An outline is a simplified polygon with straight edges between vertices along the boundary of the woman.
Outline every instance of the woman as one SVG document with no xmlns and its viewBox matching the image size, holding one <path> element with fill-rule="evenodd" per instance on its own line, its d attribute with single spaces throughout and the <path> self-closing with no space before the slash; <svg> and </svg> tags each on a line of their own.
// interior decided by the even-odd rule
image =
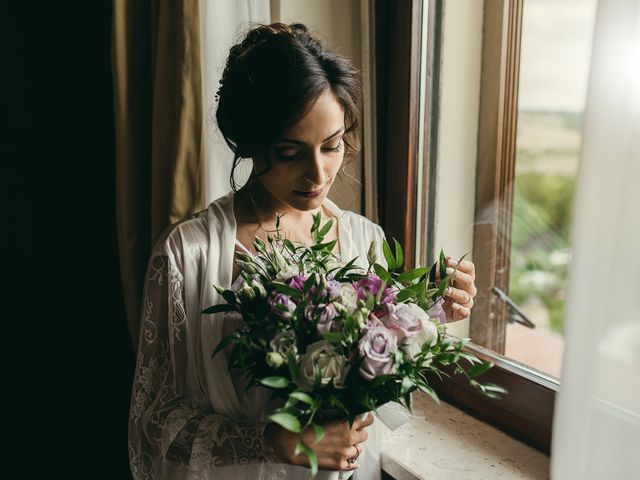
<svg viewBox="0 0 640 480">
<path fill-rule="evenodd" d="M 326 197 L 346 158 L 355 151 L 358 123 L 359 91 L 357 73 L 349 61 L 329 51 L 301 25 L 272 24 L 251 29 L 242 42 L 231 49 L 218 94 L 217 121 L 222 134 L 235 155 L 234 169 L 242 159 L 252 159 L 253 169 L 248 183 L 238 191 L 231 176 L 233 192 L 211 203 L 206 210 L 167 229 L 154 248 L 146 276 L 140 340 L 129 422 L 129 455 L 134 478 L 214 478 L 253 479 L 268 478 L 309 479 L 307 456 L 293 454 L 296 436 L 264 420 L 270 409 L 268 389 L 256 388 L 246 391 L 241 373 L 228 371 L 225 354 L 210 355 L 220 339 L 238 327 L 238 318 L 199 314 L 206 307 L 223 301 L 211 286 L 235 287 L 239 272 L 233 261 L 236 252 L 249 250 L 255 236 L 265 239 L 274 229 L 276 213 L 283 215 L 279 229 L 294 242 L 310 243 L 311 213 L 320 213 L 324 221 L 332 217 L 337 220 L 326 239 L 338 239 L 337 249 L 344 258 L 365 257 L 372 239 L 382 245 L 382 229 L 357 213 L 342 211 Z M 359 478 L 380 479 L 379 427 L 371 415 L 350 427 L 344 422 L 327 423 L 325 439 L 313 446 L 313 432 L 305 432 L 306 443 L 316 450 L 321 470 L 358 470 Z M 447 311 L 450 321 L 468 316 L 474 294 L 473 264 L 463 261 L 456 286 L 448 291 Z"/>
</svg>

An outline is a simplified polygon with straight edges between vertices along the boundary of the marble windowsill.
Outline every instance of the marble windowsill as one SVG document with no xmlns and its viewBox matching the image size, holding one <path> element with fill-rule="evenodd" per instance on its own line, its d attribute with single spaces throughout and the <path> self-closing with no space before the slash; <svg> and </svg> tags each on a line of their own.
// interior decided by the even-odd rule
<svg viewBox="0 0 640 480">
<path fill-rule="evenodd" d="M 549 457 L 533 448 L 443 402 L 439 407 L 425 394 L 414 394 L 414 412 L 408 422 L 394 432 L 387 432 L 382 441 L 382 469 L 396 480 L 453 480 L 502 479 L 549 479 Z"/>
</svg>

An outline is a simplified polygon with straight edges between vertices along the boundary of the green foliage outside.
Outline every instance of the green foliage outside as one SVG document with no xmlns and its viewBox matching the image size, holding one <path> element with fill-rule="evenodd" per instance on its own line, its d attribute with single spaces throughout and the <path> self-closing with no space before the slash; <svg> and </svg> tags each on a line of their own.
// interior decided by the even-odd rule
<svg viewBox="0 0 640 480">
<path fill-rule="evenodd" d="M 530 296 L 536 296 L 543 302 L 550 314 L 550 327 L 552 331 L 563 333 L 564 299 L 570 256 L 569 231 L 571 219 L 572 202 L 575 180 L 573 176 L 528 171 L 516 175 L 512 237 L 511 268 L 509 294 L 519 305 L 523 305 Z"/>
</svg>

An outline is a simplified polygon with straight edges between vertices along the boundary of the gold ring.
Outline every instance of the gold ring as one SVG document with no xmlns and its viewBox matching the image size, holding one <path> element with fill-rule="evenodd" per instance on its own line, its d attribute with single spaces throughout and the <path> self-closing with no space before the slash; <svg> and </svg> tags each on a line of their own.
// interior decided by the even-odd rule
<svg viewBox="0 0 640 480">
<path fill-rule="evenodd" d="M 355 456 L 352 457 L 347 460 L 347 463 L 350 464 L 355 464 L 359 456 L 360 452 L 360 451 L 356 445 L 352 445 L 356 448 L 356 452 Z"/>
</svg>

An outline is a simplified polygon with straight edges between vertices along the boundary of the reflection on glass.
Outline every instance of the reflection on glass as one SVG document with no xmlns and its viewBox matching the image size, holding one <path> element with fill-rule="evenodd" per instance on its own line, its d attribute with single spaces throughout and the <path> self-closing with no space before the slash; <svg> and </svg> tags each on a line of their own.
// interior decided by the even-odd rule
<svg viewBox="0 0 640 480">
<path fill-rule="evenodd" d="M 521 54 L 516 165 L 509 295 L 537 327 L 530 329 L 518 323 L 510 322 L 507 327 L 505 355 L 560 378 L 563 349 L 564 299 L 571 254 L 570 235 L 573 189 L 579 161 L 581 138 L 581 121 L 586 93 L 595 6 L 595 0 L 525 0 L 522 23 L 523 28 Z"/>
</svg>

